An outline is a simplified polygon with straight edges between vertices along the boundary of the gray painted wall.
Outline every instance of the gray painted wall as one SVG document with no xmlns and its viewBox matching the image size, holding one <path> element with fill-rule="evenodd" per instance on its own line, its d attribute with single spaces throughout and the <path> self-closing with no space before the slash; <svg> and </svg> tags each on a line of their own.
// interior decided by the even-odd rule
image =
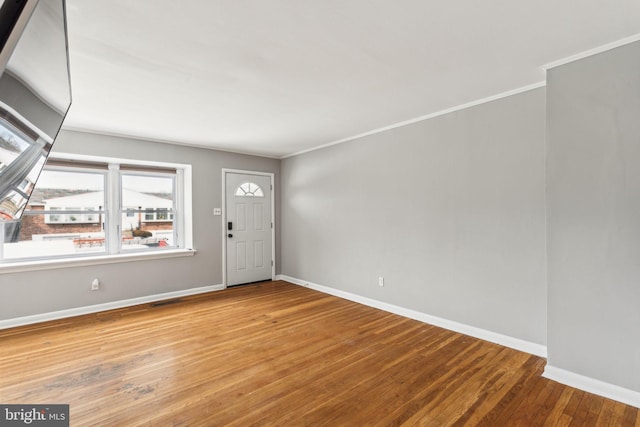
<svg viewBox="0 0 640 427">
<path fill-rule="evenodd" d="M 548 200 L 548 361 L 550 365 L 634 390 L 640 391 L 640 342 L 637 338 L 640 327 L 640 163 L 640 43 L 635 43 L 549 70 L 548 75 Z"/>
<path fill-rule="evenodd" d="M 542 88 L 328 148 L 285 159 L 282 163 L 282 274 L 539 344 L 546 344 L 546 304 L 544 183 L 545 92 Z M 385 287 L 378 287 L 378 276 L 385 276 Z"/>
<path fill-rule="evenodd" d="M 279 160 L 168 144 L 69 131 L 62 131 L 52 151 L 124 158 L 192 164 L 193 184 L 193 220 L 195 256 L 166 260 L 154 260 L 10 274 L 0 274 L 0 320 L 92 305 L 222 283 L 222 239 L 221 216 L 213 216 L 213 208 L 222 206 L 222 168 L 252 170 L 275 173 L 276 207 L 279 203 Z M 89 291 L 91 281 L 95 277 L 99 277 L 103 285 L 100 292 Z M 279 236 L 276 235 L 276 259 L 279 259 Z M 276 212 L 276 232 L 279 232 L 279 218 Z"/>
</svg>

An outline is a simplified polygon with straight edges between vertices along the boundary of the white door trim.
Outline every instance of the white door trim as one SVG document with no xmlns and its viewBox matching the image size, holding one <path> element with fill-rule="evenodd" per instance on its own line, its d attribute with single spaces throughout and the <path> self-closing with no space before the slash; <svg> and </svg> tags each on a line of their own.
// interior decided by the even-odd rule
<svg viewBox="0 0 640 427">
<path fill-rule="evenodd" d="M 276 250 L 275 252 L 275 231 L 276 227 L 275 214 L 275 196 L 274 173 L 263 172 L 224 168 L 222 168 L 222 222 L 221 226 L 222 232 L 222 266 L 223 278 L 222 282 L 226 289 L 227 283 L 227 232 L 226 228 L 227 222 L 226 197 L 226 174 L 231 173 L 246 174 L 251 175 L 266 176 L 270 177 L 271 193 L 271 221 L 273 224 L 271 231 L 272 242 L 271 243 L 272 260 L 271 273 L 271 279 L 275 281 Z"/>
</svg>

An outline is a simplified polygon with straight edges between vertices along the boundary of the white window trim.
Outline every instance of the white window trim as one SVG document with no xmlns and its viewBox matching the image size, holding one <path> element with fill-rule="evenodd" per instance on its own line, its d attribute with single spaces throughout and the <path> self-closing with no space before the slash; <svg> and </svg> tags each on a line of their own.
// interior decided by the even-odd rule
<svg viewBox="0 0 640 427">
<path fill-rule="evenodd" d="M 123 253 L 111 255 L 87 256 L 32 260 L 3 263 L 0 267 L 0 274 L 46 270 L 75 267 L 131 262 L 145 260 L 162 259 L 193 256 L 198 251 L 191 249 L 170 249 L 161 251 L 153 251 L 129 253 Z"/>
<path fill-rule="evenodd" d="M 109 161 L 106 189 L 108 200 L 107 202 L 110 207 L 107 211 L 107 233 L 106 248 L 107 254 L 112 256 L 116 255 L 120 247 L 121 225 L 122 219 L 120 214 L 118 213 L 121 199 L 120 190 L 120 185 L 119 166 L 121 162 L 113 162 Z"/>
<path fill-rule="evenodd" d="M 107 242 L 107 252 L 96 256 L 83 255 L 60 258 L 50 258 L 18 260 L 0 263 L 0 274 L 19 272 L 104 264 L 128 262 L 140 260 L 170 258 L 192 256 L 197 252 L 193 249 L 192 198 L 192 166 L 188 164 L 134 160 L 130 159 L 51 152 L 49 158 L 61 160 L 108 163 L 110 170 L 113 166 L 118 173 L 119 164 L 137 166 L 158 167 L 162 168 L 171 167 L 176 169 L 176 185 L 182 188 L 176 199 L 176 211 L 174 217 L 181 213 L 179 218 L 174 218 L 177 237 L 181 236 L 183 248 L 164 249 L 160 251 L 136 251 L 120 253 L 110 253 L 110 247 L 119 246 L 120 215 L 120 210 L 108 223 L 111 229 L 109 235 L 111 240 Z M 119 182 L 119 173 L 107 174 L 107 180 L 112 179 L 107 183 L 110 206 L 119 206 L 120 199 Z M 0 248 L 0 255 L 2 255 L 2 248 Z"/>
</svg>

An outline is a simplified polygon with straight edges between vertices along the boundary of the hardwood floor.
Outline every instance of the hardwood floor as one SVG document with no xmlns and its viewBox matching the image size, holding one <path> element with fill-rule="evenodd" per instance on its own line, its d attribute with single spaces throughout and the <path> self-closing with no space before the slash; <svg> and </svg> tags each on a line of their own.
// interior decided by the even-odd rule
<svg viewBox="0 0 640 427">
<path fill-rule="evenodd" d="M 186 298 L 174 303 L 155 306 L 149 304 L 74 318 L 0 331 L 0 403 L 70 403 L 71 426 L 215 426 L 221 425 L 334 426 L 460 425 L 503 426 L 640 426 L 638 409 L 567 387 L 541 377 L 544 359 L 283 282 L 267 282 Z"/>
</svg>

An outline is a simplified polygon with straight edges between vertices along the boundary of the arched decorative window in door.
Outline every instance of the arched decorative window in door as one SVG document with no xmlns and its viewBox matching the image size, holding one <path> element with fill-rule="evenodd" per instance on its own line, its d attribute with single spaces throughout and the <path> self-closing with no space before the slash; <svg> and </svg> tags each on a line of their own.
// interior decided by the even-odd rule
<svg viewBox="0 0 640 427">
<path fill-rule="evenodd" d="M 235 193 L 235 196 L 246 197 L 264 197 L 264 193 L 260 186 L 252 182 L 245 182 L 238 187 Z"/>
</svg>

